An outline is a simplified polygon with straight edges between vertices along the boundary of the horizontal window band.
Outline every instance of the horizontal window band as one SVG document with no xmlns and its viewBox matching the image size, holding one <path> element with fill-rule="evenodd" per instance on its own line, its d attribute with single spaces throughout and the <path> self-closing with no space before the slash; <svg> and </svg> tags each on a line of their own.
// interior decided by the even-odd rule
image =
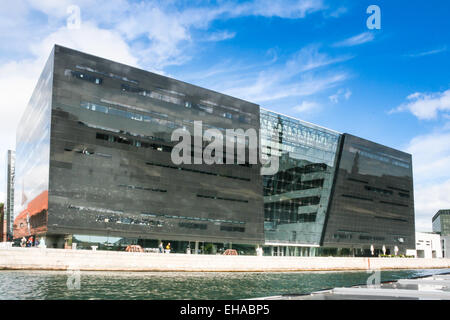
<svg viewBox="0 0 450 320">
<path fill-rule="evenodd" d="M 205 218 L 197 217 L 177 216 L 170 215 L 158 213 L 143 212 L 140 214 L 144 216 L 157 217 L 174 219 L 178 219 L 196 221 L 204 221 L 216 223 L 221 223 L 240 224 L 244 224 L 246 223 L 241 221 L 237 221 L 218 219 Z"/>
<path fill-rule="evenodd" d="M 375 216 L 376 219 L 380 219 L 391 220 L 395 221 L 408 222 L 408 220 L 400 218 L 382 217 L 384 216 Z"/>
<path fill-rule="evenodd" d="M 360 235 L 359 238 L 361 240 L 371 240 L 380 241 L 384 241 L 385 239 L 384 237 L 374 236 L 370 236 Z"/>
<path fill-rule="evenodd" d="M 397 194 L 401 197 L 406 198 L 410 198 L 409 192 L 408 194 L 400 192 Z"/>
<path fill-rule="evenodd" d="M 152 188 L 139 186 L 127 185 L 118 185 L 118 187 L 122 187 L 123 188 L 140 190 L 149 191 L 158 192 L 162 192 L 164 193 L 168 191 L 164 189 L 162 189 Z"/>
<path fill-rule="evenodd" d="M 400 188 L 389 186 L 387 186 L 387 188 L 398 191 L 402 191 L 403 192 L 408 193 L 411 191 Z"/>
<path fill-rule="evenodd" d="M 234 179 L 245 181 L 251 181 L 251 179 L 247 178 L 243 178 L 234 176 L 226 175 L 217 173 L 209 172 L 193 169 L 186 168 L 173 166 L 169 165 L 158 164 L 150 162 L 146 162 L 146 165 L 156 166 L 173 169 L 184 171 L 197 173 L 209 175 L 224 177 Z"/>
<path fill-rule="evenodd" d="M 86 73 L 84 73 L 77 71 L 70 71 L 72 76 L 79 79 L 83 80 L 99 85 L 101 85 L 103 81 L 103 79 L 98 77 L 93 76 Z"/>
<path fill-rule="evenodd" d="M 221 231 L 238 232 L 245 232 L 245 228 L 243 227 L 226 226 L 221 226 L 220 229 Z"/>
<path fill-rule="evenodd" d="M 361 180 L 353 178 L 348 178 L 347 180 L 361 183 L 367 184 L 370 182 L 363 180 Z"/>
<path fill-rule="evenodd" d="M 248 203 L 250 201 L 246 200 L 237 199 L 229 198 L 219 197 L 213 196 L 209 196 L 198 194 L 195 196 L 202 198 L 214 199 L 221 200 L 231 201 L 240 202 Z"/>
<path fill-rule="evenodd" d="M 79 154 L 88 155 L 88 156 L 93 155 L 105 158 L 112 158 L 112 155 L 108 154 L 101 153 L 97 152 L 90 151 L 86 149 L 80 150 L 78 149 L 64 148 L 64 151 L 67 152 L 74 152 Z"/>
<path fill-rule="evenodd" d="M 186 222 L 180 222 L 178 225 L 179 227 L 192 229 L 196 229 L 205 230 L 207 229 L 207 225 L 206 224 L 202 224 Z"/>
<path fill-rule="evenodd" d="M 69 204 L 67 209 L 74 209 L 80 211 L 90 211 L 94 213 L 101 214 L 97 216 L 104 222 L 109 222 L 124 223 L 121 221 L 128 219 L 138 221 L 134 224 L 139 224 L 140 221 L 145 221 L 138 218 L 127 217 L 123 217 L 124 212 L 122 211 L 112 210 L 104 208 L 97 208 L 85 207 L 77 206 Z M 158 213 L 147 212 L 143 212 L 140 214 L 142 217 L 157 218 L 176 219 L 196 221 L 202 221 L 216 223 L 225 223 L 232 224 L 245 225 L 245 222 L 241 221 L 237 221 L 220 219 L 215 219 L 196 217 L 178 216 L 166 214 Z M 114 216 L 106 216 L 106 214 L 111 214 Z M 104 221 L 105 218 L 109 221 Z M 157 222 L 163 222 L 162 220 Z"/>
<path fill-rule="evenodd" d="M 154 150 L 165 152 L 172 152 L 173 147 L 162 144 L 145 142 L 140 140 L 130 138 L 116 135 L 106 134 L 98 132 L 96 134 L 96 139 L 109 142 L 115 143 L 119 143 L 129 145 L 140 148 L 150 148 Z M 239 158 L 237 154 L 234 154 L 234 159 L 232 165 L 236 164 L 242 166 L 249 167 L 253 166 L 247 161 L 244 163 L 238 163 Z M 195 160 L 195 147 L 193 144 L 191 147 L 191 157 Z M 223 151 L 223 164 L 227 164 L 227 153 Z M 71 151 L 70 149 L 66 151 Z"/>
<path fill-rule="evenodd" d="M 398 203 L 385 201 L 380 201 L 380 203 L 392 205 L 397 206 L 406 207 L 410 207 L 407 205 Z"/>
<path fill-rule="evenodd" d="M 364 186 L 364 189 L 372 192 L 380 193 L 386 195 L 393 195 L 393 191 L 379 188 L 368 186 Z"/>
<path fill-rule="evenodd" d="M 373 202 L 373 199 L 361 197 L 359 196 L 350 195 L 346 194 L 342 194 L 342 197 L 351 198 L 361 200 L 369 201 Z"/>
</svg>

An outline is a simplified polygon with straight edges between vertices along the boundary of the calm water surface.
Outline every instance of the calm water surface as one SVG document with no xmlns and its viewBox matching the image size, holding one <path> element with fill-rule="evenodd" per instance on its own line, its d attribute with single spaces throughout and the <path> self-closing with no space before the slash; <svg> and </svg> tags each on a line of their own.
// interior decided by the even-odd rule
<svg viewBox="0 0 450 320">
<path fill-rule="evenodd" d="M 97 272 L 80 272 L 80 289 L 68 290 L 67 281 L 71 273 L 62 272 L 32 271 L 0 271 L 0 299 L 241 299 L 286 294 L 306 293 L 328 288 L 364 284 L 370 274 L 365 272 L 305 272 L 283 273 L 183 273 L 173 272 L 167 273 L 161 272 L 153 273 Z M 381 271 L 381 281 L 386 281 L 442 273 L 449 273 L 450 269 L 441 269 L 437 270 L 415 270 Z"/>
</svg>

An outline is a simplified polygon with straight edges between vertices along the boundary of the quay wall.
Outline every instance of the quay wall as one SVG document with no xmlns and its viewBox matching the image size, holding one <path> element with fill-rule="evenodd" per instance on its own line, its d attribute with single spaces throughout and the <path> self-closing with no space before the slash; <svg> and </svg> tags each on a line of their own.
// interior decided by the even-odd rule
<svg viewBox="0 0 450 320">
<path fill-rule="evenodd" d="M 14 248 L 0 249 L 0 270 L 69 270 L 92 271 L 128 271 L 139 272 L 162 271 L 209 272 L 281 272 L 304 271 L 340 271 L 384 269 L 421 269 L 450 268 L 450 259 L 398 258 L 379 258 L 343 257 L 315 257 L 235 256 L 180 254 L 122 252 L 110 251 L 73 250 L 38 248 Z"/>
</svg>

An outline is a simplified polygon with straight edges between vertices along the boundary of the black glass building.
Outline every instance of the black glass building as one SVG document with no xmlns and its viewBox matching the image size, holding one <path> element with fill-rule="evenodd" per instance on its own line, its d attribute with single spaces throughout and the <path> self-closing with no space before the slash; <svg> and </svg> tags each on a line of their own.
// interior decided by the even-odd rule
<svg viewBox="0 0 450 320">
<path fill-rule="evenodd" d="M 152 247 L 159 241 L 175 241 L 183 251 L 189 242 L 203 243 L 203 252 L 215 253 L 220 245 L 245 248 L 263 245 L 268 255 L 318 255 L 331 250 L 349 250 L 363 254 L 373 245 L 379 250 L 383 245 L 392 250 L 397 245 L 401 251 L 414 246 L 414 217 L 411 156 L 399 151 L 260 108 L 256 104 L 152 73 L 59 46 L 55 46 L 41 76 L 17 131 L 14 237 L 38 235 L 50 246 L 63 247 L 75 242 L 82 246 L 95 243 L 113 247 L 131 243 Z M 246 161 L 238 164 L 175 164 L 170 157 L 176 143 L 171 138 L 175 128 L 194 132 L 191 158 L 200 157 L 207 143 L 201 140 L 204 130 L 215 129 L 225 135 L 227 129 L 255 130 L 259 135 L 261 158 L 278 158 L 279 168 L 275 174 L 261 176 L 261 164 L 249 162 L 249 144 L 245 145 Z M 203 132 L 195 134 L 194 121 L 203 121 Z"/>
</svg>

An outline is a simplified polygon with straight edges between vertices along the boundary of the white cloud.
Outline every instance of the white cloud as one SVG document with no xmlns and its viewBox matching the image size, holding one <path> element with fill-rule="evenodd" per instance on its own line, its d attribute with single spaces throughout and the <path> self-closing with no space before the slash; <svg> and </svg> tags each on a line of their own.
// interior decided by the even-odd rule
<svg viewBox="0 0 450 320">
<path fill-rule="evenodd" d="M 445 131 L 441 132 L 437 131 L 429 134 L 416 137 L 411 140 L 406 150 L 408 152 L 412 154 L 413 158 L 414 178 L 423 184 L 432 182 L 446 177 L 450 178 L 450 131 Z"/>
<path fill-rule="evenodd" d="M 265 68 L 265 70 L 253 74 L 246 72 L 244 77 L 240 74 L 236 75 L 236 79 L 228 79 L 228 81 L 220 81 L 221 91 L 234 96 L 259 103 L 278 100 L 286 98 L 304 97 L 316 94 L 330 88 L 334 87 L 338 84 L 348 79 L 348 74 L 343 71 L 334 72 L 323 68 L 340 62 L 348 59 L 351 57 L 331 57 L 318 51 L 318 46 L 313 45 L 303 48 L 294 54 L 284 63 L 279 63 L 270 67 Z"/>
<path fill-rule="evenodd" d="M 218 32 L 212 33 L 205 39 L 208 41 L 221 41 L 231 39 L 235 37 L 236 33 L 235 32 L 221 31 L 223 32 Z"/>
<path fill-rule="evenodd" d="M 336 43 L 332 46 L 339 47 L 349 47 L 363 44 L 371 41 L 374 40 L 374 33 L 370 32 L 366 32 L 359 34 L 339 42 Z"/>
<path fill-rule="evenodd" d="M 408 102 L 403 104 L 392 110 L 388 113 L 400 112 L 405 111 L 409 111 L 419 119 L 422 120 L 427 120 L 436 119 L 439 112 L 446 111 L 450 111 L 450 89 L 443 92 L 429 93 L 423 93 L 417 92 L 408 96 L 407 98 Z"/>
<path fill-rule="evenodd" d="M 84 22 L 79 30 L 69 30 L 64 26 L 42 39 L 40 42 L 30 45 L 28 49 L 33 58 L 15 61 L 11 61 L 0 65 L 0 96 L 2 100 L 0 107 L 0 119 L 2 119 L 2 124 L 0 127 L 0 160 L 4 158 L 8 149 L 15 149 L 15 133 L 17 125 L 28 103 L 41 72 L 54 44 L 59 44 L 124 63 L 134 65 L 138 65 L 138 59 L 132 55 L 131 50 L 127 44 L 117 32 L 101 29 L 88 22 Z M 3 162 L 0 162 L 0 167 L 4 166 Z"/>
<path fill-rule="evenodd" d="M 409 54 L 406 56 L 414 58 L 419 57 L 431 55 L 441 53 L 447 51 L 447 47 L 445 46 L 437 49 L 420 52 L 419 53 Z"/>
<path fill-rule="evenodd" d="M 317 102 L 311 101 L 301 101 L 303 102 L 299 105 L 294 107 L 293 110 L 294 112 L 299 113 L 307 113 L 317 109 L 321 107 L 320 106 Z"/>
<path fill-rule="evenodd" d="M 352 92 L 348 89 L 347 89 L 344 91 L 343 89 L 339 89 L 335 94 L 329 96 L 329 99 L 332 103 L 337 104 L 341 99 L 348 100 L 352 94 Z"/>
<path fill-rule="evenodd" d="M 34 54 L 39 57 L 48 56 L 54 44 L 59 44 L 74 49 L 129 65 L 138 66 L 138 59 L 131 53 L 131 49 L 118 32 L 99 28 L 90 22 L 82 22 L 80 29 L 69 29 L 64 27 L 49 35 L 42 41 L 38 44 L 32 45 L 31 49 Z"/>
<path fill-rule="evenodd" d="M 286 0 L 280 1 L 260 0 L 248 1 L 243 3 L 237 1 L 212 3 L 202 3 L 197 2 L 189 5 L 172 1 L 149 1 L 110 0 L 99 6 L 97 1 L 91 0 L 17 0 L 14 8 L 0 9 L 0 26 L 10 21 L 11 26 L 17 25 L 17 20 L 22 27 L 17 33 L 17 38 L 24 38 L 43 29 L 45 35 L 59 29 L 69 16 L 67 9 L 72 4 L 79 6 L 81 10 L 82 25 L 89 21 L 102 28 L 121 35 L 131 46 L 135 57 L 139 58 L 139 62 L 148 69 L 159 71 L 170 65 L 178 65 L 187 62 L 195 53 L 194 30 L 206 31 L 213 20 L 236 18 L 246 16 L 255 16 L 289 18 L 296 19 L 302 18 L 311 13 L 327 9 L 322 0 Z M 48 16 L 48 23 L 27 29 L 26 16 L 37 11 L 43 13 Z M 236 34 L 225 31 L 219 31 L 214 34 L 204 35 L 200 32 L 195 33 L 195 39 L 208 39 L 208 41 L 221 41 L 232 38 Z"/>
<path fill-rule="evenodd" d="M 284 1 L 262 0 L 257 0 L 235 6 L 231 11 L 233 15 L 257 15 L 267 17 L 271 17 L 275 16 L 283 18 L 303 18 L 310 13 L 325 9 L 325 7 L 322 0 L 302 0 Z"/>
<path fill-rule="evenodd" d="M 406 149 L 406 151 L 412 154 L 414 175 L 415 195 L 415 207 L 417 227 L 416 229 L 431 230 L 431 218 L 439 209 L 450 208 L 450 131 L 445 131 L 441 128 L 435 132 L 413 138 Z"/>
<path fill-rule="evenodd" d="M 337 18 L 348 12 L 348 9 L 344 7 L 340 7 L 327 14 L 327 16 L 335 18 Z"/>
<path fill-rule="evenodd" d="M 352 58 L 351 56 L 342 56 L 335 58 L 330 57 L 326 54 L 319 51 L 319 45 L 310 45 L 303 48 L 296 53 L 287 61 L 285 71 L 291 73 L 297 73 L 301 72 L 308 71 L 333 64 L 341 62 L 348 60 Z"/>
<path fill-rule="evenodd" d="M 297 79 L 286 80 L 282 71 L 265 72 L 261 72 L 254 81 L 247 79 L 241 82 L 237 81 L 228 84 L 224 83 L 225 87 L 222 91 L 226 92 L 227 94 L 258 103 L 272 101 L 291 97 L 301 97 L 313 95 L 333 87 L 347 79 L 348 75 L 344 72 L 318 76 L 316 75 L 304 75 Z M 233 85 L 227 88 L 226 85 Z M 254 83 L 250 85 L 247 83 Z"/>
<path fill-rule="evenodd" d="M 415 200 L 416 222 L 416 230 L 425 231 L 432 231 L 432 218 L 439 209 L 450 209 L 450 201 L 449 197 L 450 193 L 450 179 L 441 183 L 437 183 L 432 185 L 417 185 L 415 189 Z"/>
</svg>

